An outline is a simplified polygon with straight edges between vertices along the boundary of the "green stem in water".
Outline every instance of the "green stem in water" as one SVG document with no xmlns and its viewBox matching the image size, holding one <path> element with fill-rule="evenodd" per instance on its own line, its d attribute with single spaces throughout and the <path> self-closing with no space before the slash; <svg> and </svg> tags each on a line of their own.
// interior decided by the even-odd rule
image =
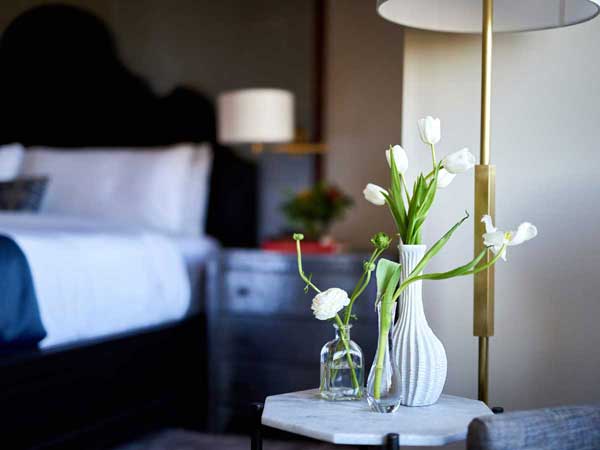
<svg viewBox="0 0 600 450">
<path fill-rule="evenodd" d="M 376 401 L 381 399 L 381 384 L 383 372 L 386 351 L 388 343 L 388 335 L 390 330 L 391 324 L 390 310 L 384 311 L 382 307 L 380 311 L 381 315 L 380 321 L 381 321 L 379 333 L 377 349 L 378 349 L 377 357 L 375 365 L 375 375 L 373 385 L 373 395 Z M 395 307 L 395 303 L 392 303 L 391 308 Z"/>
<path fill-rule="evenodd" d="M 346 334 L 345 328 L 338 314 L 336 314 L 335 319 L 340 335 L 343 344 L 346 351 L 346 356 L 349 366 L 351 370 L 351 376 L 353 387 L 358 390 L 360 396 L 362 392 L 362 387 L 359 383 L 357 378 L 355 369 L 354 364 L 351 357 L 348 338 Z"/>
</svg>

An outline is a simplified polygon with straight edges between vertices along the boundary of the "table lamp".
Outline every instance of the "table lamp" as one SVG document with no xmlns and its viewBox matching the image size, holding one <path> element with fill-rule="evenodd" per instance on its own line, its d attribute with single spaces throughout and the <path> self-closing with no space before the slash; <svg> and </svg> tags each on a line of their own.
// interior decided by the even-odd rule
<svg viewBox="0 0 600 450">
<path fill-rule="evenodd" d="M 294 97 L 292 93 L 283 89 L 261 88 L 255 88 L 230 91 L 219 95 L 217 103 L 218 115 L 218 141 L 225 144 L 251 144 L 253 152 L 261 152 L 264 144 L 289 142 L 294 139 Z"/>
<path fill-rule="evenodd" d="M 494 217 L 495 207 L 495 166 L 490 164 L 490 128 L 492 49 L 492 33 L 529 31 L 563 27 L 580 23 L 596 17 L 600 11 L 600 0 L 496 0 L 495 5 L 493 0 L 378 0 L 376 8 L 380 16 L 392 22 L 410 27 L 434 31 L 457 33 L 482 33 L 482 71 L 481 94 L 480 161 L 475 170 L 475 217 L 479 218 L 486 214 Z M 488 382 L 489 338 L 494 335 L 494 272 L 492 267 L 474 276 L 474 335 L 479 339 L 478 378 L 478 399 L 488 403 Z M 481 237 L 484 231 L 484 225 L 476 220 L 474 238 L 475 256 L 484 249 Z"/>
</svg>

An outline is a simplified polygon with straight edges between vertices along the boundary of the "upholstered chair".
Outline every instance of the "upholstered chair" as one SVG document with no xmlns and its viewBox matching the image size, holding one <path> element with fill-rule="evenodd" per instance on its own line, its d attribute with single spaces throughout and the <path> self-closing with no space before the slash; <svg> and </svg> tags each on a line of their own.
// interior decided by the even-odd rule
<svg viewBox="0 0 600 450">
<path fill-rule="evenodd" d="M 566 406 L 536 410 L 515 412 L 485 416 L 472 421 L 468 429 L 467 450 L 600 450 L 600 404 L 584 406 Z"/>
</svg>

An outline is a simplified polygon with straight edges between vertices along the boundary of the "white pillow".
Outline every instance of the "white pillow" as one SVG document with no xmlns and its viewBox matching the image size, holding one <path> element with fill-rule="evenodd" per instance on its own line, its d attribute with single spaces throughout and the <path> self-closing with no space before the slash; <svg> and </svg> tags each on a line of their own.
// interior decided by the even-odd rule
<svg viewBox="0 0 600 450">
<path fill-rule="evenodd" d="M 185 205 L 183 215 L 182 234 L 195 237 L 204 235 L 206 216 L 208 205 L 210 187 L 209 183 L 212 165 L 212 152 L 209 144 L 195 145 L 192 154 Z"/>
<path fill-rule="evenodd" d="M 0 182 L 14 180 L 19 174 L 23 158 L 24 149 L 22 145 L 17 143 L 0 146 Z"/>
<path fill-rule="evenodd" d="M 180 235 L 183 228 L 185 212 L 188 207 L 187 197 L 191 162 L 195 152 L 193 144 L 182 144 L 164 149 L 102 149 L 62 150 L 37 147 L 25 152 L 22 171 L 24 175 L 44 175 L 50 178 L 41 211 L 51 213 L 99 219 L 108 222 L 147 227 Z"/>
</svg>

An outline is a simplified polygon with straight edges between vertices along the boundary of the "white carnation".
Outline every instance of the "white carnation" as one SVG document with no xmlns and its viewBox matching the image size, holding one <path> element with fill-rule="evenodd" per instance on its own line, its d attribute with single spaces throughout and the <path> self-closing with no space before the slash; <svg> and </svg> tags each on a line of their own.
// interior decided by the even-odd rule
<svg viewBox="0 0 600 450">
<path fill-rule="evenodd" d="M 335 317 L 337 313 L 350 303 L 350 299 L 346 291 L 338 288 L 331 288 L 316 295 L 313 299 L 311 308 L 315 316 L 319 320 L 327 320 Z"/>
</svg>

